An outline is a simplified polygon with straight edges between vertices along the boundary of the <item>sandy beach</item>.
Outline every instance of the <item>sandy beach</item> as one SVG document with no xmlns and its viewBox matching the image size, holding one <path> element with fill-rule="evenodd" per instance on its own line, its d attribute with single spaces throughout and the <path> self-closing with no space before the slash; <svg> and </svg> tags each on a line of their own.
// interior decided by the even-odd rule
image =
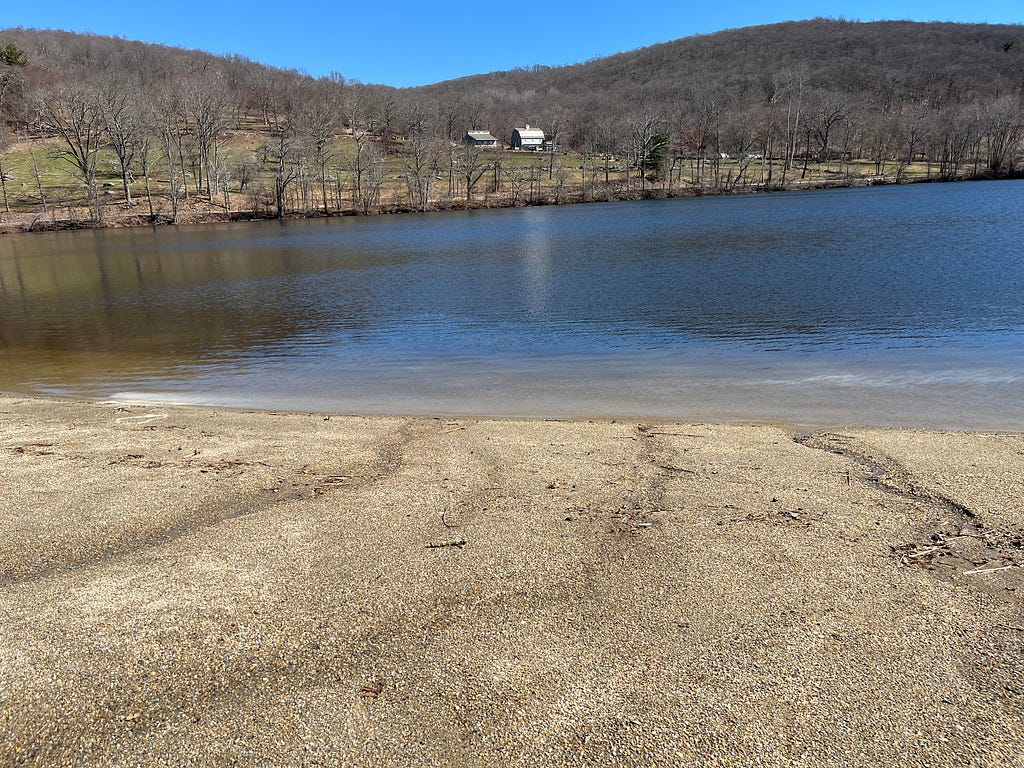
<svg viewBox="0 0 1024 768">
<path fill-rule="evenodd" d="M 91 766 L 414 766 L 1024 766 L 1024 435 L 844 428 L 804 433 L 785 425 L 355 417 L 79 402 L 3 396 L 0 410 L 0 765 Z"/>
</svg>

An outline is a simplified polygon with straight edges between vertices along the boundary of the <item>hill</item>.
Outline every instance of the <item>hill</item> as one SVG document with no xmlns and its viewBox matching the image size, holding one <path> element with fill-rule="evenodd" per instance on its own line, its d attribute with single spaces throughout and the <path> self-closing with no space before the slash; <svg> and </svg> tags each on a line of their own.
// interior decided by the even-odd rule
<svg viewBox="0 0 1024 768">
<path fill-rule="evenodd" d="M 535 67 L 466 77 L 412 90 L 416 94 L 439 103 L 464 103 L 466 111 L 503 131 L 509 120 L 543 125 L 554 120 L 564 124 L 566 141 L 577 145 L 593 139 L 602 122 L 624 123 L 639 113 L 649 110 L 668 126 L 685 122 L 703 109 L 734 118 L 739 113 L 773 107 L 795 111 L 798 103 L 813 108 L 831 100 L 844 114 L 862 120 L 920 109 L 936 112 L 994 104 L 1005 96 L 1018 108 L 1024 89 L 1024 26 L 891 21 L 866 23 L 818 19 L 730 30 L 680 39 L 575 65 L 560 67 Z"/>
<path fill-rule="evenodd" d="M 822 19 L 732 30 L 686 38 L 571 66 L 541 67 L 478 75 L 407 90 L 348 82 L 339 74 L 317 80 L 299 71 L 271 68 L 249 60 L 113 38 L 49 30 L 0 29 L 0 175 L 3 210 L 24 226 L 59 225 L 59 219 L 91 223 L 115 216 L 139 219 L 139 198 L 146 196 L 146 220 L 357 212 L 477 205 L 505 205 L 896 181 L 1013 176 L 1020 169 L 1024 121 L 1024 26 L 899 22 L 862 23 Z M 513 129 L 528 123 L 545 130 L 548 152 L 534 153 L 461 146 L 466 130 L 486 128 L 505 142 Z"/>
<path fill-rule="evenodd" d="M 892 92 L 934 102 L 962 101 L 976 95 L 1019 94 L 1024 86 L 1024 26 L 893 21 L 867 23 L 820 19 L 735 29 L 684 38 L 570 66 L 529 68 L 471 76 L 413 89 L 432 96 L 492 99 L 500 95 L 512 102 L 542 107 L 552 100 L 600 101 L 606 108 L 618 109 L 649 105 L 672 105 L 708 90 L 752 103 L 768 98 L 790 81 L 801 80 L 806 89 L 837 91 L 855 99 Z"/>
</svg>

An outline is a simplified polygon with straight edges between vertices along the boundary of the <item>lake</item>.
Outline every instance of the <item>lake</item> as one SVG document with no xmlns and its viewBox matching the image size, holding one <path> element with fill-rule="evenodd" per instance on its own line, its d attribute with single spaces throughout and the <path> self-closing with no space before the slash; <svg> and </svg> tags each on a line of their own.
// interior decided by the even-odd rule
<svg viewBox="0 0 1024 768">
<path fill-rule="evenodd" d="M 665 417 L 692 420 L 780 420 L 809 425 L 844 423 L 995 429 L 1024 429 L 1024 181 L 924 185 L 766 195 L 361 218 L 38 234 L 0 237 L 0 389 L 20 393 L 348 413 L 459 414 L 540 417 Z"/>
</svg>

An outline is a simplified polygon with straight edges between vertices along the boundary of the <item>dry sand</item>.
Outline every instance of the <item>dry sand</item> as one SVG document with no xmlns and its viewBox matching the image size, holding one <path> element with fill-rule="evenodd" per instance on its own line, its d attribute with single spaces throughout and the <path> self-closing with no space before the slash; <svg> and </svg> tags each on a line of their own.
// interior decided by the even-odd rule
<svg viewBox="0 0 1024 768">
<path fill-rule="evenodd" d="M 5 397 L 0 406 L 0 765 L 169 765 L 491 765 L 1023 766 L 1024 759 L 1024 435 L 839 428 L 801 436 L 785 426 L 373 418 L 117 405 Z"/>
</svg>

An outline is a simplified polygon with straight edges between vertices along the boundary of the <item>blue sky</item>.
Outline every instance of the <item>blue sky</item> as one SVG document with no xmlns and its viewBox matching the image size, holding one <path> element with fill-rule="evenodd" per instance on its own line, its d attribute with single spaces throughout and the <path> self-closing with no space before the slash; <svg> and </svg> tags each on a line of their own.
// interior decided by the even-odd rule
<svg viewBox="0 0 1024 768">
<path fill-rule="evenodd" d="M 515 5 L 511 0 L 430 2 L 343 0 L 336 2 L 237 2 L 180 0 L 172 3 L 130 3 L 99 0 L 88 2 L 1 0 L 0 28 L 19 26 L 91 32 L 222 53 L 237 53 L 264 63 L 303 70 L 317 77 L 337 70 L 350 79 L 402 86 L 423 84 L 466 75 L 537 64 L 554 65 L 574 63 L 680 37 L 737 27 L 824 16 L 866 21 L 886 18 L 1024 24 L 1023 0 L 876 2 L 806 2 L 801 0 L 704 2 L 696 0 L 649 0 L 645 2 L 545 0 L 520 5 L 543 12 L 531 20 L 506 10 Z M 488 10 L 468 12 L 469 6 Z"/>
</svg>

